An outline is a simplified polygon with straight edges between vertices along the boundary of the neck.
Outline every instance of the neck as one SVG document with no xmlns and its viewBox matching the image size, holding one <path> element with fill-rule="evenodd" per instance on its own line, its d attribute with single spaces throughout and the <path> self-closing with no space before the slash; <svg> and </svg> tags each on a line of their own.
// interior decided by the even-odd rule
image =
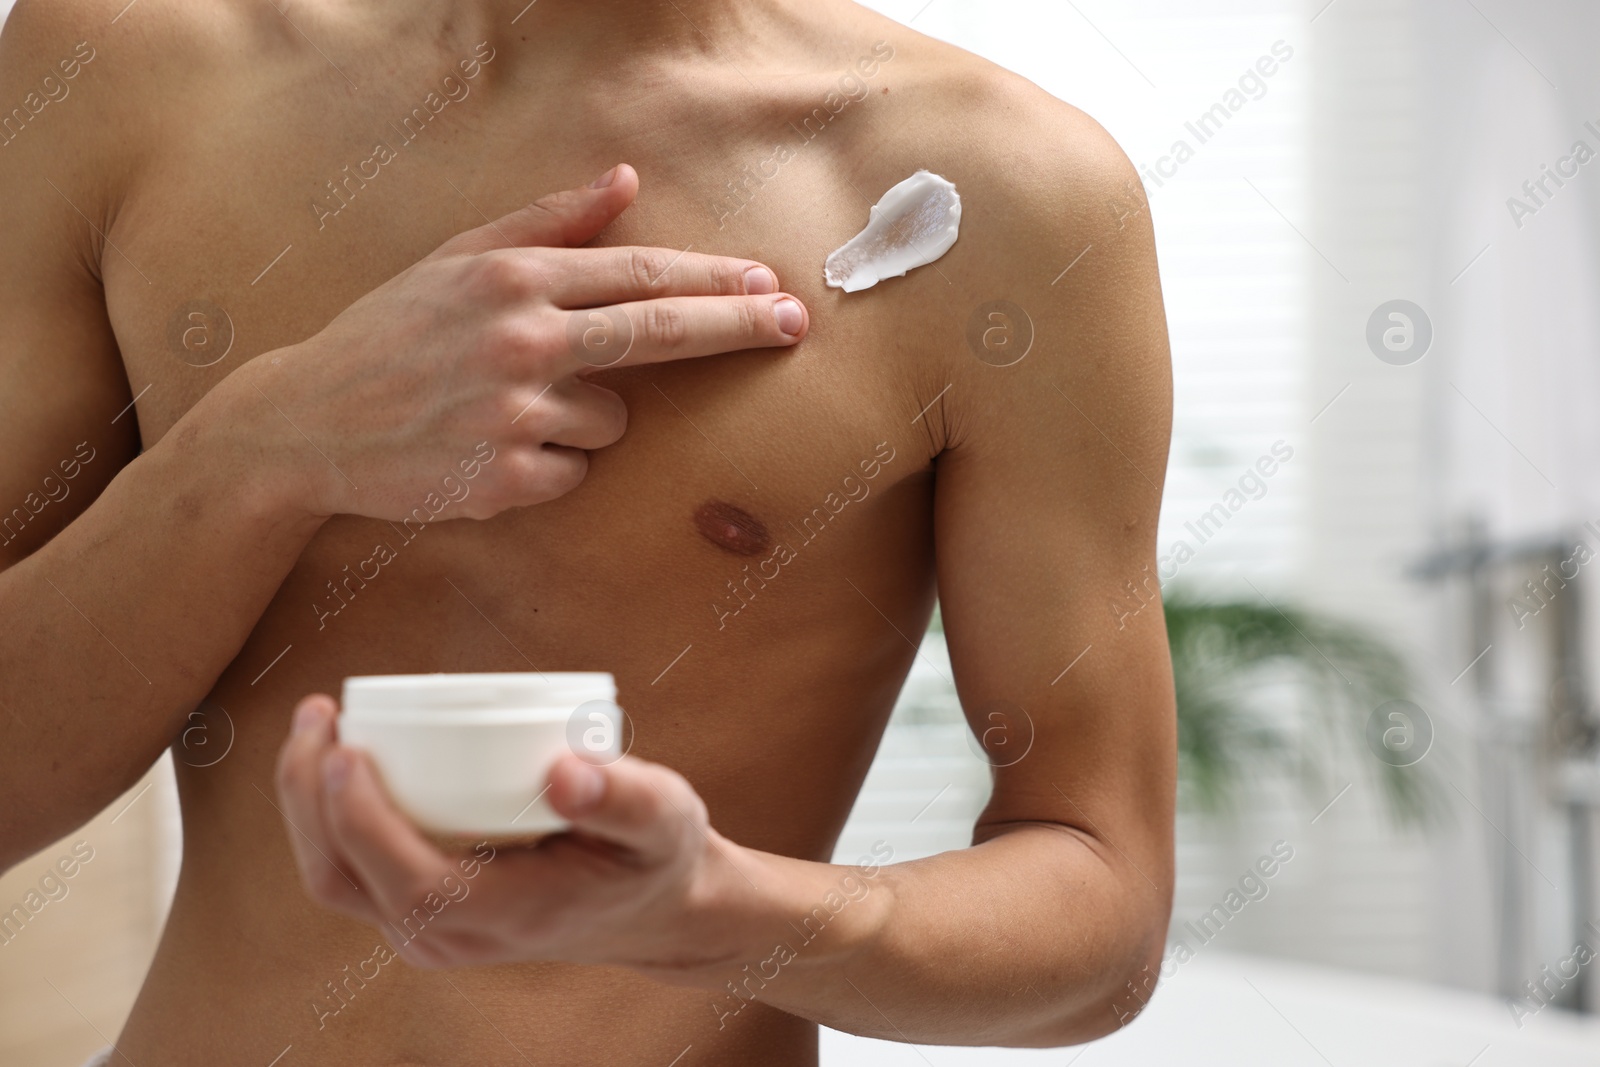
<svg viewBox="0 0 1600 1067">
<path fill-rule="evenodd" d="M 515 0 L 501 9 L 511 11 L 518 21 L 507 29 L 533 43 L 535 33 L 565 50 L 582 45 L 597 49 L 595 55 L 609 55 L 619 64 L 643 57 L 704 54 L 710 58 L 727 58 L 726 50 L 759 36 L 774 23 L 783 3 L 779 0 L 537 0 L 526 9 L 519 6 L 528 0 Z"/>
</svg>

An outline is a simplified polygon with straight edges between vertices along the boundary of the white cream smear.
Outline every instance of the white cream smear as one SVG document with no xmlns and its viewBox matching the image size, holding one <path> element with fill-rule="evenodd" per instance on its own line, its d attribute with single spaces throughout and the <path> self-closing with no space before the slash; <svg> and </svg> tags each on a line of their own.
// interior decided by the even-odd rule
<svg viewBox="0 0 1600 1067">
<path fill-rule="evenodd" d="M 923 169 L 889 189 L 870 210 L 868 224 L 859 234 L 828 256 L 824 267 L 826 284 L 850 293 L 868 289 L 884 279 L 898 277 L 940 259 L 958 240 L 962 203 L 954 185 L 944 178 Z"/>
</svg>

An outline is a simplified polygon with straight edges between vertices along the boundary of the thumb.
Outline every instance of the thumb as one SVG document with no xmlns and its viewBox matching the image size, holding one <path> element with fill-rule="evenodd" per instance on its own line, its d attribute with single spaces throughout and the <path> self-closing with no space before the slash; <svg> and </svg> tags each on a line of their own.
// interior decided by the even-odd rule
<svg viewBox="0 0 1600 1067">
<path fill-rule="evenodd" d="M 628 164 L 619 164 L 586 186 L 550 194 L 485 225 L 458 235 L 440 247 L 440 253 L 476 254 L 500 248 L 541 246 L 574 247 L 590 240 L 629 206 L 637 195 L 639 185 L 637 173 Z"/>
<path fill-rule="evenodd" d="M 670 768 L 627 756 L 613 764 L 598 766 L 569 754 L 557 762 L 549 776 L 549 802 L 557 813 L 568 819 L 574 829 L 628 848 L 650 863 L 671 857 L 710 829 L 705 805 L 690 784 Z"/>
</svg>

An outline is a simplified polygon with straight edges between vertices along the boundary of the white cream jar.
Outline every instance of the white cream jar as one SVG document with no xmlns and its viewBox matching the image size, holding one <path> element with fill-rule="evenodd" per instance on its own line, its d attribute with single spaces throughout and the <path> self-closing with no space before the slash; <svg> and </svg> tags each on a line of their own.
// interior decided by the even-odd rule
<svg viewBox="0 0 1600 1067">
<path fill-rule="evenodd" d="M 393 799 L 423 830 L 440 837 L 503 840 L 534 837 L 569 826 L 543 799 L 550 770 L 561 754 L 571 751 L 595 763 L 610 763 L 621 756 L 625 717 L 615 702 L 616 686 L 609 672 L 394 675 L 345 678 L 338 727 L 341 742 L 369 753 Z"/>
</svg>

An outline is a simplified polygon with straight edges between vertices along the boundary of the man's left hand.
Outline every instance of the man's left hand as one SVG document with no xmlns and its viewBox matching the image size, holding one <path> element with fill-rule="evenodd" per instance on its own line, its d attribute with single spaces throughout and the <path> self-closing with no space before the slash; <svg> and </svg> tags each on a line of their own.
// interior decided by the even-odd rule
<svg viewBox="0 0 1600 1067">
<path fill-rule="evenodd" d="M 776 880 L 763 877 L 764 854 L 734 845 L 709 825 L 705 804 L 686 780 L 669 768 L 629 756 L 603 768 L 566 755 L 552 769 L 546 798 L 572 828 L 527 845 L 455 855 L 426 838 L 392 802 L 367 754 L 337 744 L 334 699 L 318 693 L 301 700 L 277 765 L 277 787 L 300 874 L 312 897 L 325 906 L 380 929 L 404 960 L 424 967 L 442 967 L 536 960 L 627 966 L 665 980 L 685 981 L 737 958 L 761 921 L 755 886 Z"/>
</svg>

